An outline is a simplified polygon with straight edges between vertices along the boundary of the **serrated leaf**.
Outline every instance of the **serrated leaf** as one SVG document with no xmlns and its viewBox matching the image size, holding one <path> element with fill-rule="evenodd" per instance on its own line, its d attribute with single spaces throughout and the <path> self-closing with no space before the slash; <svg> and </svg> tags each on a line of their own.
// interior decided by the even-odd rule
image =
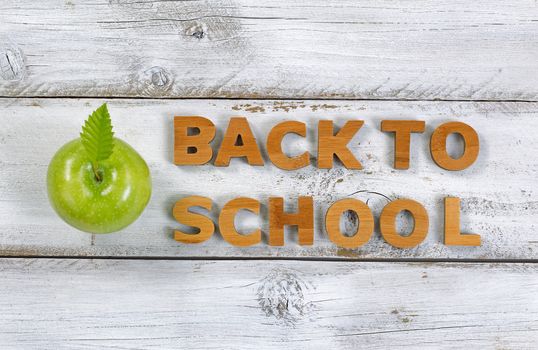
<svg viewBox="0 0 538 350">
<path fill-rule="evenodd" d="M 108 159 L 113 152 L 114 142 L 111 120 L 106 103 L 105 103 L 92 113 L 86 121 L 80 134 L 81 141 L 88 155 L 89 159 L 93 164 Z"/>
</svg>

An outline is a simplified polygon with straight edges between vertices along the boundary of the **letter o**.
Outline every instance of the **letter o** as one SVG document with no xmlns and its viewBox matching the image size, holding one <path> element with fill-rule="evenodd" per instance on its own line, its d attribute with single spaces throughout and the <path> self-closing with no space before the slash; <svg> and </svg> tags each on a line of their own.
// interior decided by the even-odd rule
<svg viewBox="0 0 538 350">
<path fill-rule="evenodd" d="M 462 170 L 473 164 L 477 158 L 479 153 L 479 140 L 478 135 L 472 127 L 462 122 L 449 122 L 443 124 L 436 128 L 432 134 L 430 144 L 430 149 L 432 157 L 437 165 L 444 169 L 453 171 Z M 460 158 L 456 159 L 449 156 L 446 150 L 446 142 L 448 135 L 453 133 L 457 133 L 460 134 L 464 141 L 465 145 L 463 154 Z"/>
<path fill-rule="evenodd" d="M 374 220 L 373 215 L 369 207 L 362 201 L 355 199 L 342 199 L 331 205 L 326 214 L 325 224 L 329 239 L 338 246 L 351 249 L 359 247 L 369 241 L 374 229 Z M 344 236 L 340 230 L 340 219 L 342 214 L 348 210 L 350 210 L 356 213 L 359 218 L 359 226 L 357 231 L 352 237 Z"/>
<path fill-rule="evenodd" d="M 419 203 L 413 200 L 407 199 L 399 199 L 391 202 L 384 207 L 380 217 L 380 228 L 383 238 L 390 244 L 398 248 L 410 248 L 416 246 L 424 240 L 428 233 L 429 223 L 428 214 L 425 208 Z M 412 215 L 414 219 L 414 230 L 407 236 L 402 236 L 397 232 L 395 222 L 396 216 L 403 210 L 409 211 Z"/>
</svg>

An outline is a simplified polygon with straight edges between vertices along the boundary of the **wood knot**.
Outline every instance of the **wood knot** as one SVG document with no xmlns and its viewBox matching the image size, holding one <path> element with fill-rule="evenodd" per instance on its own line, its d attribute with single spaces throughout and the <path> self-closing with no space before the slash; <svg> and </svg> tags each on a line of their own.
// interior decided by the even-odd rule
<svg viewBox="0 0 538 350">
<path fill-rule="evenodd" d="M 191 35 L 198 39 L 202 39 L 205 35 L 205 32 L 202 30 L 198 30 L 200 31 L 196 31 Z"/>
<path fill-rule="evenodd" d="M 159 88 L 162 88 L 168 85 L 170 81 L 168 74 L 163 68 L 156 66 L 154 66 L 144 72 L 149 76 L 152 85 Z"/>
<path fill-rule="evenodd" d="M 6 47 L 0 48 L 0 75 L 4 80 L 13 81 L 17 81 L 22 79 L 25 75 L 26 69 L 24 62 L 24 56 L 22 52 L 16 45 L 12 44 L 8 44 Z"/>
<path fill-rule="evenodd" d="M 298 277 L 293 271 L 280 269 L 275 269 L 260 281 L 260 285 L 257 291 L 258 302 L 263 312 L 269 317 L 273 317 L 287 324 L 294 324 L 312 309 L 312 303 L 305 300 L 305 292 L 313 287 L 310 284 L 305 282 Z"/>
<path fill-rule="evenodd" d="M 187 35 L 195 38 L 199 40 L 200 40 L 206 37 L 207 33 L 207 28 L 206 24 L 202 23 L 197 23 L 193 25 L 186 28 L 185 33 Z"/>
</svg>

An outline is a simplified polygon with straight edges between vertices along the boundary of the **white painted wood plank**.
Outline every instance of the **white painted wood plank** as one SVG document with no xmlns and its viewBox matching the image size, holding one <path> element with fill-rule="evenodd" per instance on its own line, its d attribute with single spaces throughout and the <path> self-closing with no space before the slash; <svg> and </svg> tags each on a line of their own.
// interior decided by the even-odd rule
<svg viewBox="0 0 538 350">
<path fill-rule="evenodd" d="M 535 264 L 466 264 L 340 263 L 285 261 L 190 261 L 2 259 L 0 263 L 1 279 L 0 288 L 2 316 L 0 320 L 0 349 L 253 349 L 356 349 L 360 348 L 377 349 L 402 348 L 407 349 L 534 349 L 538 340 L 538 271 Z"/>
<path fill-rule="evenodd" d="M 33 1 L 5 0 L 0 3 L 0 96 L 94 96 L 306 98 L 518 100 L 538 100 L 538 13 L 535 0 L 506 1 L 384 1 L 378 0 L 329 2 L 321 0 L 286 1 L 282 0 L 266 1 L 230 0 L 206 1 L 57 0 Z"/>
<path fill-rule="evenodd" d="M 84 119 L 103 100 L 51 99 L 1 99 L 0 104 L 0 163 L 0 255 L 162 256 L 256 256 L 386 258 L 536 259 L 538 255 L 536 234 L 538 222 L 538 157 L 532 150 L 538 149 L 538 103 L 400 102 L 315 102 L 196 100 L 114 100 L 109 103 L 117 136 L 134 146 L 148 162 L 152 173 L 154 192 L 148 207 L 139 220 L 120 233 L 94 236 L 76 231 L 59 219 L 48 204 L 45 183 L 47 164 L 60 145 L 77 136 Z M 268 163 L 263 167 L 252 167 L 241 160 L 232 160 L 230 167 L 178 167 L 173 164 L 173 115 L 202 115 L 211 119 L 219 128 L 215 145 L 219 144 L 229 119 L 233 115 L 246 115 L 259 142 L 264 144 L 267 131 L 281 120 L 301 120 L 308 124 L 308 140 L 290 137 L 284 148 L 291 153 L 301 153 L 305 148 L 315 155 L 316 124 L 319 119 L 334 119 L 339 126 L 347 119 L 360 118 L 366 123 L 349 146 L 364 166 L 363 170 L 347 170 L 337 163 L 332 170 L 321 170 L 312 166 L 296 171 L 284 171 Z M 239 196 L 248 196 L 266 203 L 268 196 L 283 196 L 291 208 L 299 195 L 312 195 L 316 204 L 315 240 L 313 246 L 299 247 L 295 232 L 287 234 L 285 247 L 269 247 L 266 242 L 247 248 L 236 248 L 225 242 L 217 232 L 211 240 L 199 245 L 184 245 L 173 240 L 171 232 L 181 226 L 172 219 L 171 211 L 175 201 L 187 195 L 202 195 L 212 198 L 219 210 L 227 201 Z M 365 191 L 351 196 L 368 202 L 377 217 L 389 198 L 412 198 L 423 204 L 430 214 L 430 231 L 426 240 L 415 249 L 395 249 L 385 243 L 377 231 L 367 244 L 357 250 L 341 250 L 327 239 L 323 226 L 324 213 L 331 203 L 360 190 Z M 444 122 L 458 120 L 468 123 L 478 131 L 481 141 L 481 153 L 476 163 L 464 172 L 448 172 L 435 165 L 429 154 L 429 138 L 434 127 Z M 406 172 L 393 170 L 393 137 L 379 131 L 380 120 L 390 118 L 426 119 L 427 130 L 423 136 L 413 134 L 411 166 Z M 482 247 L 448 247 L 443 244 L 443 212 L 442 199 L 446 196 L 459 196 L 462 200 L 462 231 L 482 235 Z M 238 219 L 238 228 L 246 231 L 260 225 L 267 239 L 267 212 L 265 206 L 260 217 L 244 215 Z"/>
</svg>

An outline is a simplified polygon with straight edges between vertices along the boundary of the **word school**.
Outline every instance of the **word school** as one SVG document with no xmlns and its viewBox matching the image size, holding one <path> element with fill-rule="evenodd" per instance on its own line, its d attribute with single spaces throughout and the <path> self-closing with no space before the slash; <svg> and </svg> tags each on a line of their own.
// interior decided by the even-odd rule
<svg viewBox="0 0 538 350">
<path fill-rule="evenodd" d="M 348 198 L 334 202 L 326 212 L 324 229 L 331 241 L 342 248 L 357 248 L 366 243 L 373 233 L 375 224 L 372 212 L 366 203 L 356 199 Z M 385 241 L 397 248 L 413 248 L 427 237 L 429 225 L 428 213 L 420 203 L 411 199 L 399 199 L 390 202 L 383 209 L 379 218 L 380 232 Z M 479 136 L 472 127 L 462 122 L 449 122 L 437 126 L 431 135 L 430 150 L 432 158 L 437 165 L 446 170 L 456 171 L 465 169 L 474 163 L 479 153 Z M 208 163 L 213 157 L 213 149 L 211 145 L 216 133 L 216 127 L 209 119 L 198 116 L 174 117 L 174 164 L 179 165 L 200 165 Z M 295 213 L 284 212 L 284 198 L 270 196 L 268 200 L 269 222 L 269 246 L 284 246 L 284 226 L 297 226 L 299 245 L 312 245 L 314 238 L 314 203 L 312 197 L 299 197 Z M 362 165 L 346 146 L 363 125 L 363 120 L 349 120 L 335 133 L 333 121 L 321 119 L 318 123 L 317 150 L 317 167 L 323 169 L 332 168 L 335 156 L 347 169 L 362 169 Z M 246 118 L 233 116 L 230 120 L 214 161 L 214 166 L 229 166 L 231 158 L 245 158 L 250 165 L 264 166 L 260 149 Z M 176 201 L 173 210 L 173 216 L 178 222 L 198 229 L 198 233 L 192 234 L 178 230 L 174 231 L 174 239 L 183 243 L 201 243 L 210 238 L 215 231 L 215 224 L 208 216 L 190 211 L 195 206 L 211 211 L 214 205 L 210 198 L 198 196 L 189 196 Z M 238 233 L 233 223 L 237 212 L 243 209 L 259 215 L 261 203 L 254 198 L 240 197 L 230 201 L 223 206 L 218 218 L 218 227 L 223 239 L 233 245 L 244 247 L 261 243 L 261 229 L 245 234 Z M 289 156 L 282 151 L 282 140 L 286 134 L 292 133 L 306 137 L 306 124 L 298 121 L 285 121 L 274 126 L 269 132 L 266 139 L 267 153 L 272 163 L 285 170 L 299 169 L 310 164 L 310 154 L 306 152 L 295 156 Z M 382 120 L 380 127 L 381 131 L 394 134 L 394 169 L 409 169 L 411 133 L 422 133 L 425 129 L 425 122 L 414 120 Z M 476 234 L 463 234 L 460 230 L 460 198 L 446 197 L 444 201 L 444 243 L 448 245 L 479 246 L 482 238 Z M 447 136 L 454 133 L 460 134 L 465 144 L 463 154 L 458 158 L 451 158 L 446 149 Z M 345 235 L 340 229 L 340 218 L 348 211 L 354 212 L 359 219 L 360 224 L 353 236 Z M 411 233 L 405 236 L 398 233 L 396 226 L 396 216 L 403 211 L 409 212 L 413 218 L 414 227 Z"/>
</svg>

